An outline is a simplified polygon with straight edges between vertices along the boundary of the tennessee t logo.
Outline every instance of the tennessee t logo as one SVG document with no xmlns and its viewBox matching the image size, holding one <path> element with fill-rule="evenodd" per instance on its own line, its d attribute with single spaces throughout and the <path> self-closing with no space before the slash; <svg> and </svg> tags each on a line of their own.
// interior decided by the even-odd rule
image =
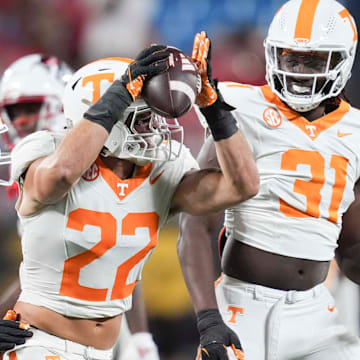
<svg viewBox="0 0 360 360">
<path fill-rule="evenodd" d="M 126 183 L 117 183 L 117 188 L 120 188 L 120 192 L 117 194 L 120 196 L 124 196 L 126 195 L 124 190 L 126 189 L 124 188 L 128 188 L 129 185 Z"/>
<path fill-rule="evenodd" d="M 316 126 L 312 125 L 306 125 L 305 127 L 308 131 L 310 137 L 315 137 L 316 135 Z"/>
<path fill-rule="evenodd" d="M 236 316 L 239 312 L 242 316 L 244 312 L 244 308 L 240 307 L 231 306 L 229 305 L 227 310 L 228 312 L 230 311 L 232 312 L 232 316 L 231 316 L 230 320 L 227 321 L 231 323 L 236 323 Z"/>
<path fill-rule="evenodd" d="M 355 25 L 350 14 L 346 8 L 343 9 L 343 10 L 339 12 L 339 15 L 345 20 L 347 19 L 349 22 L 351 26 L 352 30 L 354 34 L 353 39 L 354 42 L 357 41 L 358 37 Z"/>
<path fill-rule="evenodd" d="M 113 73 L 98 73 L 100 74 L 95 74 L 84 77 L 82 81 L 82 86 L 84 87 L 89 83 L 93 84 L 92 85 L 93 90 L 92 95 L 92 103 L 94 103 L 99 99 L 102 94 L 100 92 L 101 88 L 100 86 L 102 81 L 105 80 L 111 83 L 114 82 L 114 78 L 115 74 Z"/>
</svg>

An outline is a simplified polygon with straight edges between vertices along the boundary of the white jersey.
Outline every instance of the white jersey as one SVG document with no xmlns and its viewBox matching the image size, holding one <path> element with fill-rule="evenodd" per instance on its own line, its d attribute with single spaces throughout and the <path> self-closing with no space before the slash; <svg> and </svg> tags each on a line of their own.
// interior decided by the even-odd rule
<svg viewBox="0 0 360 360">
<path fill-rule="evenodd" d="M 139 168 L 134 177 L 123 181 L 102 163 L 100 156 L 95 162 L 63 199 L 54 204 L 44 207 L 40 212 L 30 216 L 20 216 L 23 231 L 22 242 L 23 260 L 20 270 L 20 277 L 22 290 L 19 300 L 36 305 L 45 307 L 67 316 L 85 318 L 98 318 L 115 316 L 131 308 L 131 295 L 136 283 L 141 277 L 141 270 L 157 243 L 159 229 L 167 220 L 173 194 L 185 173 L 198 165 L 187 148 L 183 147 L 179 159 L 169 162 L 154 162 Z M 40 132 L 30 136 L 16 147 L 13 153 L 13 178 L 18 181 L 21 174 L 31 162 L 35 160 L 37 150 L 43 156 L 55 150 L 58 141 L 53 133 Z M 176 141 L 172 146 L 179 146 Z"/>
<path fill-rule="evenodd" d="M 336 110 L 314 121 L 310 122 L 288 107 L 272 92 L 269 86 L 255 87 L 234 83 L 221 83 L 220 88 L 226 102 L 235 107 L 233 113 L 254 154 L 260 177 L 260 190 L 256 196 L 226 211 L 225 222 L 228 235 L 244 243 L 266 251 L 286 256 L 323 261 L 333 259 L 341 226 L 342 216 L 354 199 L 353 188 L 360 175 L 360 113 L 343 100 Z"/>
</svg>

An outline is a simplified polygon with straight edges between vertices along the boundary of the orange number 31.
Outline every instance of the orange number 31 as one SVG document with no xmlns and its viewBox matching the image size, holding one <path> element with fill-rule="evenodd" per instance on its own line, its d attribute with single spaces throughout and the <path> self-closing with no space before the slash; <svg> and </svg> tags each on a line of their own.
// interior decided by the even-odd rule
<svg viewBox="0 0 360 360">
<path fill-rule="evenodd" d="M 70 212 L 67 224 L 67 227 L 78 231 L 83 231 L 85 225 L 98 226 L 101 230 L 101 240 L 90 249 L 72 257 L 65 261 L 62 280 L 59 294 L 75 298 L 88 301 L 105 301 L 109 290 L 108 288 L 101 289 L 93 288 L 80 285 L 79 280 L 81 269 L 103 255 L 116 244 L 116 233 L 117 225 L 116 220 L 111 214 L 84 209 L 78 209 Z M 157 243 L 158 215 L 154 212 L 147 213 L 130 213 L 125 216 L 122 221 L 122 235 L 135 235 L 136 228 L 144 227 L 149 229 L 150 241 L 144 248 L 128 259 L 117 268 L 117 272 L 111 294 L 111 300 L 123 299 L 129 296 L 132 292 L 137 282 L 126 284 L 127 278 L 132 268 L 142 260 Z"/>
<path fill-rule="evenodd" d="M 304 195 L 307 200 L 307 207 L 305 212 L 299 210 L 293 207 L 280 198 L 280 209 L 287 217 L 319 217 L 320 213 L 321 191 L 325 182 L 325 160 L 321 154 L 315 151 L 311 151 L 295 149 L 290 149 L 282 155 L 281 169 L 295 171 L 298 164 L 309 164 L 312 177 L 309 181 L 306 180 L 296 179 L 293 187 L 294 192 Z M 333 186 L 332 195 L 329 208 L 329 215 L 328 220 L 332 222 L 336 223 L 338 218 L 338 211 L 343 195 L 346 183 L 346 178 L 348 159 L 337 155 L 332 155 L 330 164 L 330 168 L 335 169 L 335 180 Z"/>
</svg>

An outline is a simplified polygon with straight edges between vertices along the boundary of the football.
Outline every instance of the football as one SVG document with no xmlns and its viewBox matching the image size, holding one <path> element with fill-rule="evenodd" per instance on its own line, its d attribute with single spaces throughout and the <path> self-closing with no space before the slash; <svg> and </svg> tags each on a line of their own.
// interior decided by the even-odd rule
<svg viewBox="0 0 360 360">
<path fill-rule="evenodd" d="M 158 114 L 167 118 L 176 118 L 180 117 L 190 110 L 194 103 L 201 89 L 201 78 L 196 66 L 191 58 L 177 48 L 172 47 L 168 47 L 170 51 L 170 55 L 168 60 L 169 66 L 168 70 L 145 81 L 142 91 L 142 96 L 153 111 Z"/>
</svg>

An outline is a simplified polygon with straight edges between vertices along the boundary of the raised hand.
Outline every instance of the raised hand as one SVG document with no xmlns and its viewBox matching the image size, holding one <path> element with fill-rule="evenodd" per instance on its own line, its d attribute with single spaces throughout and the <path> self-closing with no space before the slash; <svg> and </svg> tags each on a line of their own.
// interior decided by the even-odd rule
<svg viewBox="0 0 360 360">
<path fill-rule="evenodd" d="M 199 71 L 201 78 L 202 82 L 202 86 L 201 91 L 197 98 L 195 103 L 201 108 L 207 107 L 213 104 L 217 100 L 218 96 L 212 79 L 211 58 L 211 43 L 209 38 L 207 38 L 206 34 L 203 30 L 202 32 L 195 35 L 192 54 L 192 58 L 194 61 Z"/>
<path fill-rule="evenodd" d="M 130 63 L 125 73 L 121 78 L 121 80 L 132 97 L 134 102 L 139 96 L 141 92 L 145 78 L 149 78 L 163 72 L 167 70 L 168 66 L 168 62 L 169 52 L 166 46 L 162 45 L 152 45 L 142 51 L 132 63 Z"/>
</svg>

